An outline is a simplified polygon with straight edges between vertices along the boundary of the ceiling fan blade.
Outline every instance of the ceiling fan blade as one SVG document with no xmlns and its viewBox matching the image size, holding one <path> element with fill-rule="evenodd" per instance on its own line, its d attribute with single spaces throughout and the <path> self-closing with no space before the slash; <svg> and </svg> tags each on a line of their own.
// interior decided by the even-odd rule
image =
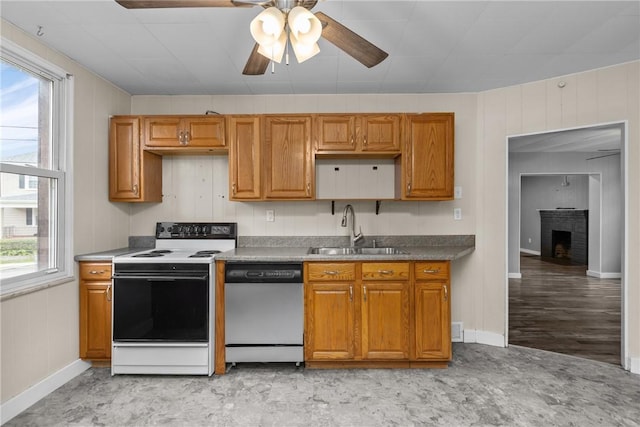
<svg viewBox="0 0 640 427">
<path fill-rule="evenodd" d="M 128 9 L 164 8 L 204 7 L 251 7 L 265 2 L 263 1 L 258 2 L 248 1 L 222 0 L 114 0 L 120 5 Z"/>
<path fill-rule="evenodd" d="M 388 54 L 343 25 L 321 12 L 314 13 L 321 22 L 323 27 L 321 36 L 367 67 L 370 68 L 378 64 L 387 58 Z"/>
<path fill-rule="evenodd" d="M 270 61 L 270 59 L 257 52 L 260 45 L 256 43 L 250 55 L 248 60 L 242 73 L 244 75 L 261 75 L 265 73 Z"/>
</svg>

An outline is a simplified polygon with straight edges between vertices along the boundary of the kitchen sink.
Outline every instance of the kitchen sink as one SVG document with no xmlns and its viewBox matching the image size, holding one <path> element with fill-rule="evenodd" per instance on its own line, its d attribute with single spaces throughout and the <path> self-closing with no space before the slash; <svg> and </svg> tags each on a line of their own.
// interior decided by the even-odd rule
<svg viewBox="0 0 640 427">
<path fill-rule="evenodd" d="M 308 254 L 331 255 L 383 255 L 406 254 L 406 252 L 394 247 L 375 247 L 377 248 L 369 247 L 313 247 L 309 249 Z"/>
<path fill-rule="evenodd" d="M 358 248 L 350 247 L 313 247 L 309 249 L 308 254 L 332 255 L 352 255 L 357 253 L 356 250 Z"/>
</svg>

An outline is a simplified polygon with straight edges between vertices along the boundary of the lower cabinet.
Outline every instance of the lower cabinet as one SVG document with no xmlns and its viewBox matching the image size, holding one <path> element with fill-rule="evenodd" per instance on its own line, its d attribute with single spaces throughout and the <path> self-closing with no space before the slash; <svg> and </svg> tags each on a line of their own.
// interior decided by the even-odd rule
<svg viewBox="0 0 640 427">
<path fill-rule="evenodd" d="M 308 367 L 403 366 L 445 366 L 451 358 L 448 260 L 433 263 L 395 262 L 307 262 L 305 266 L 305 362 Z M 417 273 L 437 269 L 438 273 Z"/>
<path fill-rule="evenodd" d="M 79 270 L 80 302 L 80 358 L 89 360 L 102 361 L 109 361 L 111 357 L 111 308 L 112 286 L 111 278 L 112 272 L 112 262 L 80 262 Z"/>
</svg>

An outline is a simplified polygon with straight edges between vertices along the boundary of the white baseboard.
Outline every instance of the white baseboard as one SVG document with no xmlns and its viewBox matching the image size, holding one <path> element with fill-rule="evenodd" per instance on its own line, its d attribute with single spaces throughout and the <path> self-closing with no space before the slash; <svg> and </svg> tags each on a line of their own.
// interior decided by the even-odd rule
<svg viewBox="0 0 640 427">
<path fill-rule="evenodd" d="M 541 252 L 539 251 L 532 250 L 524 248 L 520 248 L 519 252 L 524 253 L 536 256 L 540 256 L 541 254 Z"/>
<path fill-rule="evenodd" d="M 0 407 L 0 423 L 4 424 L 55 390 L 91 367 L 91 363 L 79 359 L 56 372 L 5 402 Z"/>
<path fill-rule="evenodd" d="M 591 270 L 587 270 L 586 275 L 592 277 L 603 279 L 621 279 L 622 276 L 621 273 L 611 272 L 600 272 Z"/>
<path fill-rule="evenodd" d="M 497 347 L 505 347 L 505 339 L 504 335 L 492 332 L 483 331 L 477 330 L 465 329 L 463 335 L 464 339 L 464 343 L 476 343 L 494 346 Z"/>
<path fill-rule="evenodd" d="M 522 278 L 522 274 L 520 273 L 515 273 L 509 272 L 508 274 L 508 278 L 511 279 L 520 279 Z"/>
<path fill-rule="evenodd" d="M 627 367 L 628 367 L 630 372 L 634 374 L 639 374 L 640 376 L 640 358 L 636 357 L 629 357 Z"/>
</svg>

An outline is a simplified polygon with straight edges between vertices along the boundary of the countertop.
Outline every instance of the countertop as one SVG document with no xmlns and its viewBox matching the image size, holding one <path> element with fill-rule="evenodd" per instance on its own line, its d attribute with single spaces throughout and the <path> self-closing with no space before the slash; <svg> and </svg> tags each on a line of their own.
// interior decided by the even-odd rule
<svg viewBox="0 0 640 427">
<path fill-rule="evenodd" d="M 343 255 L 329 255 L 307 254 L 309 247 L 244 247 L 221 253 L 215 256 L 215 260 L 230 261 L 335 261 L 341 260 L 360 261 L 383 260 L 391 261 L 430 260 L 454 260 L 469 254 L 475 249 L 474 245 L 463 245 L 459 246 L 432 246 L 410 247 L 398 247 L 406 254 L 365 255 L 361 254 Z"/>
<path fill-rule="evenodd" d="M 440 235 L 438 236 L 372 236 L 368 238 L 368 242 L 376 241 L 378 246 L 393 246 L 405 252 L 404 254 L 366 255 L 361 254 L 345 255 L 323 255 L 307 253 L 310 247 L 325 246 L 329 247 L 348 246 L 348 238 L 331 236 L 327 237 L 309 236 L 298 237 L 292 236 L 277 236 L 243 237 L 239 239 L 239 248 L 215 255 L 215 260 L 230 261 L 331 261 L 345 260 L 358 261 L 383 260 L 413 261 L 426 260 L 454 260 L 467 255 L 475 250 L 475 235 Z M 85 254 L 79 254 L 74 257 L 74 261 L 110 261 L 116 256 L 152 248 L 153 238 L 146 236 L 130 236 L 130 247 Z"/>
</svg>

